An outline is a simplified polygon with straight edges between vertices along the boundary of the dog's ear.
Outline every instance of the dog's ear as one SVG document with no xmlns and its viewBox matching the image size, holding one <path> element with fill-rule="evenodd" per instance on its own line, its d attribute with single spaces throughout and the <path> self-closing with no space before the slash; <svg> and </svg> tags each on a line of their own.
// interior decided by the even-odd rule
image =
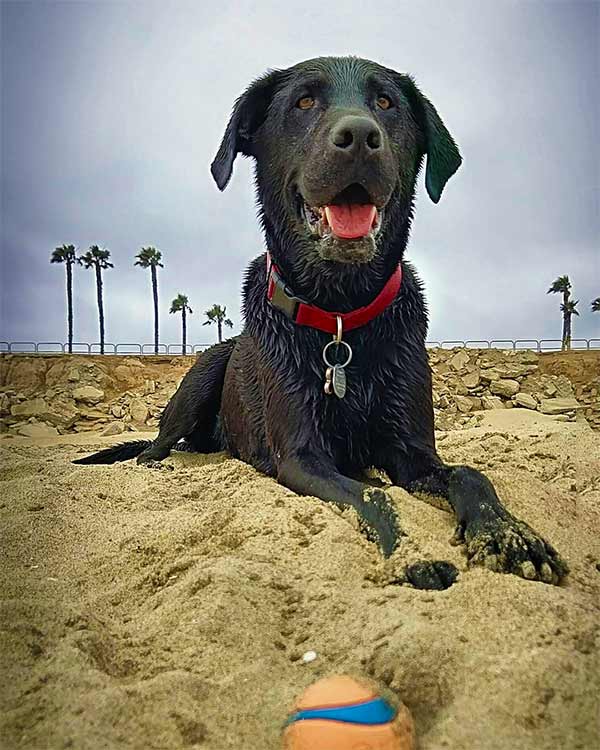
<svg viewBox="0 0 600 750">
<path fill-rule="evenodd" d="M 425 152 L 427 156 L 425 182 L 428 195 L 434 203 L 438 203 L 446 183 L 457 170 L 462 162 L 462 158 L 457 145 L 442 121 L 437 111 L 430 101 L 422 94 L 410 76 L 401 76 L 402 82 L 402 88 L 407 95 L 418 123 L 422 129 L 425 139 Z"/>
<path fill-rule="evenodd" d="M 273 92 L 282 75 L 282 71 L 269 71 L 252 83 L 248 88 L 237 100 L 217 154 L 211 166 L 211 172 L 219 189 L 224 190 L 230 180 L 235 159 L 239 152 L 247 156 L 252 155 L 252 139 L 256 131 L 265 120 Z"/>
</svg>

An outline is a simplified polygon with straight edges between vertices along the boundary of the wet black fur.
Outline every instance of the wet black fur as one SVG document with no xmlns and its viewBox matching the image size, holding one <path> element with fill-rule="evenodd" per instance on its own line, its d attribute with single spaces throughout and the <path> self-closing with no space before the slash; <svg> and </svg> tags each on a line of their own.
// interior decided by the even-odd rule
<svg viewBox="0 0 600 750">
<path fill-rule="evenodd" d="M 266 256 L 262 254 L 249 265 L 243 289 L 245 327 L 242 334 L 201 354 L 162 415 L 159 435 L 152 445 L 140 446 L 139 462 L 161 460 L 181 438 L 196 451 L 226 450 L 295 491 L 356 508 L 366 528 L 389 556 L 401 534 L 391 501 L 385 492 L 350 478 L 371 466 L 385 471 L 396 486 L 445 496 L 456 514 L 459 532 L 471 559 L 495 569 L 557 583 L 568 569 L 550 545 L 505 510 L 486 476 L 468 467 L 447 467 L 436 454 L 430 372 L 426 350 L 427 312 L 420 282 L 411 265 L 403 259 L 412 217 L 415 186 L 423 161 L 427 157 L 426 186 L 431 199 L 438 202 L 445 184 L 461 163 L 459 151 L 432 104 L 419 92 L 412 79 L 368 61 L 351 58 L 321 58 L 267 74 L 250 86 L 237 103 L 211 171 L 222 190 L 229 179 L 237 152 L 256 159 L 256 184 L 267 247 L 294 293 L 325 309 L 343 313 L 371 302 L 400 261 L 404 277 L 398 297 L 384 312 L 363 327 L 343 334 L 355 354 L 347 369 L 348 391 L 344 399 L 325 395 L 322 349 L 332 336 L 294 323 L 266 300 Z M 377 196 L 384 218 L 376 256 L 367 263 L 335 262 L 321 258 L 318 241 L 303 227 L 298 201 L 324 206 L 351 182 L 363 181 L 370 195 Z M 343 160 L 332 147 L 328 134 L 339 118 L 350 113 L 373 120 L 383 135 L 382 153 Z M 130 459 L 133 448 L 117 446 L 78 462 L 87 464 Z M 316 111 L 304 117 L 292 108 L 307 91 L 316 98 Z M 392 99 L 394 112 L 380 112 L 374 102 L 382 92 Z M 433 572 L 414 570 L 411 582 L 426 585 Z"/>
</svg>

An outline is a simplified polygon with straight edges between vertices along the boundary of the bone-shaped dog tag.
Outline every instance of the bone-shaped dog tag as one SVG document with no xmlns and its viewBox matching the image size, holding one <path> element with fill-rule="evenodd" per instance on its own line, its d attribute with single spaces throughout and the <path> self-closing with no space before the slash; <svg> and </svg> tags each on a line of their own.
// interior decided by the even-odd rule
<svg viewBox="0 0 600 750">
<path fill-rule="evenodd" d="M 347 385 L 347 380 L 344 368 L 340 365 L 336 364 L 333 368 L 332 379 L 332 385 L 334 394 L 341 399 L 345 397 Z"/>
</svg>

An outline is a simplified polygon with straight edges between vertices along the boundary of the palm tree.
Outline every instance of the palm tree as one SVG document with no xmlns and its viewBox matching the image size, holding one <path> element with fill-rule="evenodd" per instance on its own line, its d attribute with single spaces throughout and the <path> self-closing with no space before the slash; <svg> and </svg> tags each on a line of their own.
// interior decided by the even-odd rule
<svg viewBox="0 0 600 750">
<path fill-rule="evenodd" d="M 164 267 L 161 262 L 162 253 L 153 247 L 145 247 L 135 256 L 137 259 L 134 264 L 143 268 L 150 268 L 151 272 L 151 276 L 154 306 L 154 348 L 155 354 L 158 354 L 159 348 L 159 321 L 158 302 L 157 267 Z"/>
<path fill-rule="evenodd" d="M 75 245 L 64 245 L 61 247 L 57 247 L 52 253 L 50 263 L 65 263 L 66 267 L 67 312 L 68 316 L 68 352 L 72 354 L 73 332 L 73 315 L 72 292 L 72 271 L 73 265 L 77 262 Z"/>
<path fill-rule="evenodd" d="M 570 349 L 571 343 L 571 319 L 573 314 L 579 316 L 579 312 L 575 309 L 579 300 L 575 301 L 570 300 L 565 304 L 561 304 L 561 310 L 563 314 L 565 322 L 565 346 L 562 348 Z"/>
<path fill-rule="evenodd" d="M 563 322 L 562 341 L 561 345 L 562 351 L 570 347 L 570 336 L 569 339 L 569 344 L 567 344 L 567 316 L 569 316 L 569 326 L 570 324 L 570 315 L 568 312 L 569 308 L 568 306 L 571 288 L 571 284 L 568 275 L 564 275 L 559 277 L 553 282 L 552 286 L 548 289 L 547 293 L 563 293 L 563 301 L 560 308 L 563 313 Z"/>
<path fill-rule="evenodd" d="M 202 325 L 209 325 L 217 322 L 219 344 L 222 340 L 222 328 L 223 324 L 233 329 L 233 324 L 231 320 L 225 317 L 226 315 L 226 307 L 221 308 L 219 304 L 214 304 L 212 308 L 206 311 L 205 314 L 208 319 Z"/>
<path fill-rule="evenodd" d="M 110 256 L 110 251 L 100 248 L 96 245 L 92 245 L 88 251 L 78 259 L 78 262 L 88 269 L 93 267 L 95 269 L 97 293 L 97 298 L 99 314 L 100 338 L 100 353 L 104 355 L 104 321 L 103 298 L 102 290 L 103 286 L 102 279 L 102 270 L 114 267 L 108 260 Z"/>
<path fill-rule="evenodd" d="M 182 354 L 186 354 L 186 312 L 192 313 L 193 312 L 188 303 L 188 297 L 180 293 L 171 303 L 170 314 L 181 311 L 182 315 Z"/>
<path fill-rule="evenodd" d="M 597 297 L 596 299 L 591 302 L 591 308 L 592 312 L 600 312 L 600 297 Z"/>
</svg>

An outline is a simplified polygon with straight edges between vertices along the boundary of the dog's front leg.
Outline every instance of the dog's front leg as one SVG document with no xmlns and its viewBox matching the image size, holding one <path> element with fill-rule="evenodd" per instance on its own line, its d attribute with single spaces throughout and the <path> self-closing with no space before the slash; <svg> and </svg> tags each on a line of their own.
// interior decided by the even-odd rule
<svg viewBox="0 0 600 750">
<path fill-rule="evenodd" d="M 281 459 L 278 468 L 278 481 L 299 494 L 315 496 L 325 501 L 352 507 L 357 511 L 362 528 L 370 539 L 378 542 L 385 557 L 390 556 L 396 547 L 401 534 L 395 510 L 388 495 L 379 489 L 368 486 L 344 476 L 338 472 L 332 459 L 304 451 Z"/>
<path fill-rule="evenodd" d="M 535 532 L 529 525 L 511 515 L 501 502 L 490 480 L 480 472 L 467 466 L 448 466 L 441 463 L 432 462 L 427 469 L 421 467 L 418 475 L 406 481 L 405 469 L 401 472 L 389 471 L 392 482 L 403 479 L 401 483 L 408 491 L 440 496 L 448 501 L 457 518 L 456 540 L 466 544 L 467 555 L 471 564 L 481 564 L 493 570 L 517 574 L 524 578 L 557 584 L 568 572 L 568 567 L 553 547 Z"/>
</svg>

